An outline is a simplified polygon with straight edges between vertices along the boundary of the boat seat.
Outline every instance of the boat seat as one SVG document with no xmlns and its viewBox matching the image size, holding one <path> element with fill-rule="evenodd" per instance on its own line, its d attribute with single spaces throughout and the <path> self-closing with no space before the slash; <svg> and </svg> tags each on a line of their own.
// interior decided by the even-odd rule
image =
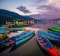
<svg viewBox="0 0 60 56">
<path fill-rule="evenodd" d="M 49 43 L 48 43 L 44 46 L 47 48 L 52 48 L 52 45 Z"/>
<path fill-rule="evenodd" d="M 45 38 L 42 38 L 42 42 L 40 43 L 46 43 Z"/>
<path fill-rule="evenodd" d="M 47 42 L 45 42 L 41 44 L 43 45 L 41 46 L 45 46 L 47 43 Z"/>
<path fill-rule="evenodd" d="M 42 38 L 38 38 L 38 40 L 42 40 Z"/>
<path fill-rule="evenodd" d="M 60 37 L 58 36 L 53 37 L 56 39 L 59 39 L 60 41 Z"/>
<path fill-rule="evenodd" d="M 38 40 L 38 42 L 43 43 L 43 40 Z"/>
</svg>

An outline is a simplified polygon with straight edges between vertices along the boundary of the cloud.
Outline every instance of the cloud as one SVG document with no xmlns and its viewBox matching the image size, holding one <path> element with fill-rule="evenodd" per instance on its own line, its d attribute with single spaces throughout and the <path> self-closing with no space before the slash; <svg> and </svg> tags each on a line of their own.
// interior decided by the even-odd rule
<svg viewBox="0 0 60 56">
<path fill-rule="evenodd" d="M 33 15 L 31 15 L 33 17 L 37 19 L 48 19 L 49 20 L 49 19 L 56 19 L 56 18 L 60 18 L 60 0 L 57 1 L 57 0 L 48 0 L 48 1 L 46 0 L 45 1 L 43 0 L 43 1 L 40 0 L 40 1 L 39 0 L 35 0 L 36 3 L 38 4 L 36 4 L 37 6 L 36 6 L 36 9 L 38 11 L 38 14 L 33 14 Z M 42 1 L 42 4 L 41 4 Z M 38 2 L 40 2 L 38 3 Z M 43 4 L 43 3 L 45 3 Z M 40 3 L 40 4 L 39 3 Z M 39 4 L 39 5 L 38 5 Z"/>
<path fill-rule="evenodd" d="M 37 19 L 49 19 L 47 20 L 51 19 L 60 18 L 60 8 L 59 7 L 55 7 L 52 5 L 44 5 L 42 6 L 38 6 L 37 8 L 38 10 L 42 10 L 42 14 L 41 11 L 37 14 L 35 15 L 30 15 L 33 17 Z M 45 11 L 47 12 L 44 12 Z"/>
<path fill-rule="evenodd" d="M 29 8 L 31 8 L 28 10 L 25 6 L 20 6 L 17 9 L 23 12 L 23 13 L 27 14 L 28 13 L 34 14 L 32 16 L 37 19 L 54 19 L 54 18 L 60 18 L 60 0 L 57 1 L 57 0 L 31 0 L 31 3 L 28 5 Z M 29 11 L 29 10 L 31 10 Z M 32 11 L 30 12 L 30 11 Z M 27 5 L 26 5 L 27 6 Z M 32 12 L 32 13 L 31 12 Z"/>
<path fill-rule="evenodd" d="M 38 6 L 37 9 L 39 10 L 43 9 L 41 10 L 49 10 L 53 8 L 52 6 L 48 5 L 41 5 L 43 6 Z"/>
<path fill-rule="evenodd" d="M 38 6 L 37 9 L 39 10 L 43 9 L 41 10 L 48 10 L 51 11 L 49 10 L 58 11 L 56 12 L 60 11 L 60 8 L 56 7 L 55 7 L 52 5 L 44 5 L 42 6 Z"/>
<path fill-rule="evenodd" d="M 49 0 L 30 0 L 33 2 L 32 6 L 35 6 L 46 5 L 48 4 Z"/>
<path fill-rule="evenodd" d="M 17 7 L 17 9 L 25 14 L 26 13 L 27 14 L 32 13 L 24 6 L 21 6 Z"/>
<path fill-rule="evenodd" d="M 59 7 L 60 7 L 60 0 L 56 1 L 58 0 L 49 0 L 49 3 L 52 4 L 54 5 L 52 6 Z"/>
<path fill-rule="evenodd" d="M 35 3 L 47 2 L 49 0 L 30 0 Z"/>
<path fill-rule="evenodd" d="M 34 2 L 39 3 L 43 3 L 41 2 L 45 3 L 49 0 L 37 0 Z"/>
</svg>

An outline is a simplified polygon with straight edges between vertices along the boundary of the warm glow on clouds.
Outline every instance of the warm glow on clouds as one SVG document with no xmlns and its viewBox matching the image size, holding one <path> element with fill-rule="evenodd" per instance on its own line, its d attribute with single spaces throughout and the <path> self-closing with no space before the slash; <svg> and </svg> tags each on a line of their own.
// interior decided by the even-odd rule
<svg viewBox="0 0 60 56">
<path fill-rule="evenodd" d="M 60 8 L 60 0 L 49 0 L 49 3 L 52 4 L 52 5 Z"/>
</svg>

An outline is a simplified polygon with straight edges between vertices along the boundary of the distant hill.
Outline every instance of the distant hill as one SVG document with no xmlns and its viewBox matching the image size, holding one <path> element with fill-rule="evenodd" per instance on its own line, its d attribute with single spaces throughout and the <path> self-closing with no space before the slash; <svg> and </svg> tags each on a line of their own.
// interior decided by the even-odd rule
<svg viewBox="0 0 60 56">
<path fill-rule="evenodd" d="M 57 21 L 60 20 L 60 17 L 56 17 L 56 16 L 55 17 L 54 16 L 52 16 L 52 14 L 51 15 L 48 13 L 48 14 L 42 14 L 42 15 L 41 14 L 33 14 L 33 15 L 30 15 L 32 17 L 39 20 L 38 20 L 47 21 L 47 20 L 57 20 Z M 48 15 L 49 14 L 49 15 Z M 50 15 L 50 16 L 49 15 Z"/>
<path fill-rule="evenodd" d="M 50 21 L 60 21 L 60 18 L 56 18 L 58 19 L 53 19 Z"/>
<path fill-rule="evenodd" d="M 18 14 L 14 12 L 8 11 L 9 10 L 0 9 L 0 24 L 5 24 L 6 21 L 10 21 L 13 22 L 13 20 L 27 21 L 30 20 L 39 21 L 29 16 L 23 16 Z"/>
</svg>

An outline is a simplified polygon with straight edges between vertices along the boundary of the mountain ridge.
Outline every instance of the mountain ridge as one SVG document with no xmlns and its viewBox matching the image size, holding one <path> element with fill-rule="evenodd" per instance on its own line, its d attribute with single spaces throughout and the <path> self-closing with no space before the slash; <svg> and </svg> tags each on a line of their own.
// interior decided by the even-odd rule
<svg viewBox="0 0 60 56">
<path fill-rule="evenodd" d="M 18 14 L 14 12 L 3 9 L 0 9 L 0 24 L 6 24 L 5 23 L 7 21 L 11 21 L 15 20 L 20 19 L 20 21 L 25 21 L 32 20 L 37 21 L 37 20 L 30 16 L 23 16 Z M 4 23 L 3 23 L 3 22 L 4 22 Z"/>
</svg>

